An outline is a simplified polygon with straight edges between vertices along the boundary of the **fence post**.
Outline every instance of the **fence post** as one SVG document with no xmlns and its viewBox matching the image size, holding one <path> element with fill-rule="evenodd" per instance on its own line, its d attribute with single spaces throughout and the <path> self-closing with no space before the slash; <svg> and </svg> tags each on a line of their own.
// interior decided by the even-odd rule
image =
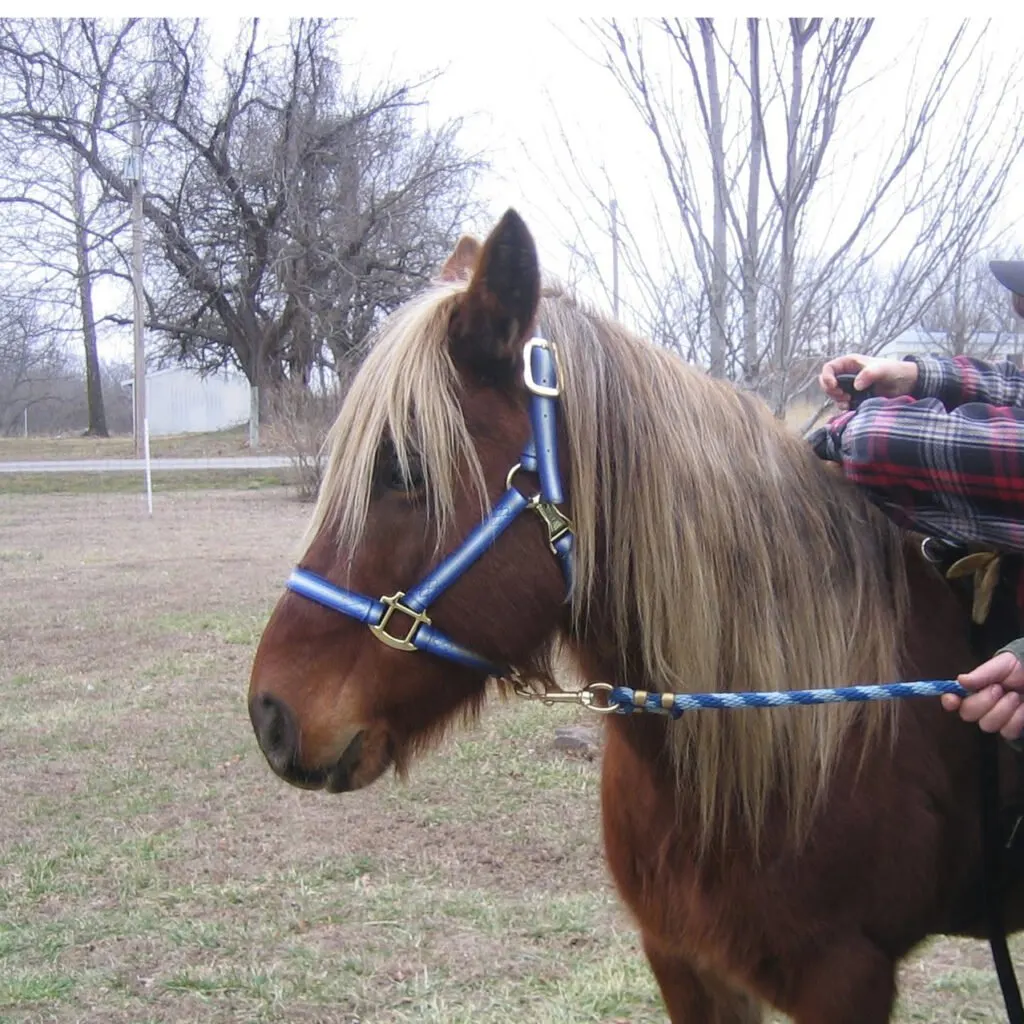
<svg viewBox="0 0 1024 1024">
<path fill-rule="evenodd" d="M 260 416 L 259 407 L 259 387 L 254 385 L 250 389 L 249 443 L 250 449 L 257 449 L 259 445 L 259 420 Z"/>
</svg>

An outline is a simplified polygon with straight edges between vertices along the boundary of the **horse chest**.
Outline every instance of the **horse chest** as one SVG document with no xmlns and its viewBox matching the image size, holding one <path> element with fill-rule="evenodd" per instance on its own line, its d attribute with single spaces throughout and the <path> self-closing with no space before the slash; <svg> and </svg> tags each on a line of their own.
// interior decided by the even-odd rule
<svg viewBox="0 0 1024 1024">
<path fill-rule="evenodd" d="M 609 729 L 603 763 L 602 788 L 602 823 L 608 864 L 619 893 L 635 915 L 645 935 L 675 949 L 686 948 L 696 961 L 723 968 L 732 957 L 729 950 L 745 943 L 742 934 L 750 916 L 735 902 L 735 891 L 715 884 L 714 870 L 698 869 L 696 809 L 682 805 L 672 782 L 652 768 L 653 760 L 639 756 L 634 744 L 614 725 Z"/>
</svg>

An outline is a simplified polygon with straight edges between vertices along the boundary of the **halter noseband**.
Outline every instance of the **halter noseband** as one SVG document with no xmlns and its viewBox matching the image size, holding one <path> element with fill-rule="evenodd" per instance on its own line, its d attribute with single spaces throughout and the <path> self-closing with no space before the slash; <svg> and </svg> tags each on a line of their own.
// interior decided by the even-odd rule
<svg viewBox="0 0 1024 1024">
<path fill-rule="evenodd" d="M 547 530 L 550 549 L 560 559 L 567 585 L 571 590 L 572 572 L 573 524 L 558 508 L 564 501 L 557 447 L 557 400 L 561 393 L 560 369 L 554 344 L 535 336 L 523 346 L 524 381 L 530 395 L 531 436 L 518 462 L 508 473 L 505 492 L 489 513 L 471 532 L 463 543 L 409 591 L 375 599 L 337 586 L 313 572 L 299 568 L 293 570 L 286 584 L 289 590 L 367 625 L 375 637 L 387 646 L 400 651 L 421 650 L 499 678 L 509 677 L 511 667 L 494 663 L 449 638 L 432 625 L 426 610 L 483 555 L 526 508 L 538 513 Z M 519 469 L 538 474 L 540 493 L 528 499 L 512 483 Z M 412 620 L 403 637 L 387 632 L 387 628 L 396 612 Z"/>
</svg>

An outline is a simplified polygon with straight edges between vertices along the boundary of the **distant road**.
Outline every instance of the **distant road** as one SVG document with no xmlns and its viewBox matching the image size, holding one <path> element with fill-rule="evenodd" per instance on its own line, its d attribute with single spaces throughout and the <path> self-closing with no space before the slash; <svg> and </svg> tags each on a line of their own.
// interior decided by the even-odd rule
<svg viewBox="0 0 1024 1024">
<path fill-rule="evenodd" d="M 77 460 L 0 461 L 0 473 L 74 473 L 145 472 L 145 461 L 140 459 L 76 459 Z M 177 471 L 234 470 L 250 470 L 288 468 L 292 462 L 287 456 L 229 456 L 225 457 L 193 458 L 165 457 L 151 459 L 152 472 Z"/>
</svg>

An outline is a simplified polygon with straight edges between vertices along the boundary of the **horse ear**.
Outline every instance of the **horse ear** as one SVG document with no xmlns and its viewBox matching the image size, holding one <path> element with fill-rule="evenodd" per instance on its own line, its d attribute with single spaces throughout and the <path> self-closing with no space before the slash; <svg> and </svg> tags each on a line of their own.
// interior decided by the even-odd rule
<svg viewBox="0 0 1024 1024">
<path fill-rule="evenodd" d="M 540 272 L 535 244 L 524 222 L 515 211 L 509 209 L 488 238 L 479 254 L 473 276 L 452 317 L 449 328 L 449 341 L 452 358 L 456 363 L 495 383 L 508 382 L 516 370 L 521 348 L 533 325 L 540 299 Z"/>
<path fill-rule="evenodd" d="M 480 242 L 474 237 L 466 235 L 460 238 L 454 250 L 443 266 L 440 275 L 440 279 L 445 282 L 453 282 L 461 280 L 469 280 L 478 261 L 482 247 Z"/>
</svg>

